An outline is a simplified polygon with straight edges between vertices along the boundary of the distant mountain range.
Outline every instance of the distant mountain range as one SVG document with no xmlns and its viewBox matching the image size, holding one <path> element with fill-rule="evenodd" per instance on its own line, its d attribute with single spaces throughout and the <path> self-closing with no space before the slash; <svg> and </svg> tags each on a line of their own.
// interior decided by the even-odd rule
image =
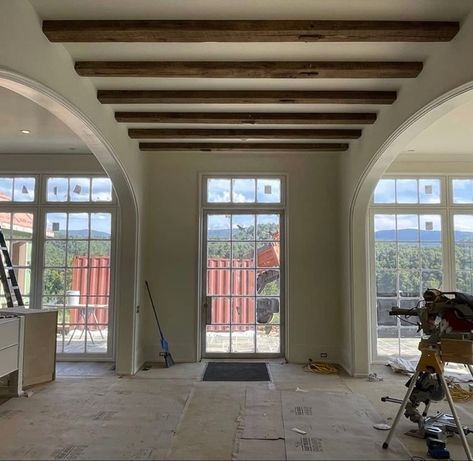
<svg viewBox="0 0 473 461">
<path fill-rule="evenodd" d="M 86 229 L 69 230 L 69 238 L 73 237 L 74 238 L 85 239 L 89 238 L 89 231 Z M 91 230 L 90 234 L 90 238 L 95 239 L 93 238 L 105 239 L 110 238 L 110 233 L 95 230 Z M 58 231 L 60 232 L 55 232 L 55 238 L 66 238 L 66 232 L 62 231 Z"/>
<path fill-rule="evenodd" d="M 411 229 L 403 229 L 397 232 L 393 229 L 385 230 L 375 232 L 375 239 L 379 241 L 392 241 L 397 239 L 404 241 L 417 241 L 419 237 L 423 241 L 437 242 L 441 241 L 441 231 L 431 231 Z M 469 241 L 473 242 L 473 232 L 459 231 L 455 231 L 455 241 Z"/>
<path fill-rule="evenodd" d="M 209 229 L 208 232 L 208 236 L 213 239 L 219 239 L 228 238 L 230 234 L 230 229 Z"/>
</svg>

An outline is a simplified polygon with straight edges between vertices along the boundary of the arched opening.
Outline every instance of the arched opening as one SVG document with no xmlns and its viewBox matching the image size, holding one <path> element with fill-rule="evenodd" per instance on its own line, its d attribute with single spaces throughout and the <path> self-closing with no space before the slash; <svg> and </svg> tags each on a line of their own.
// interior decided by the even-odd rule
<svg viewBox="0 0 473 461">
<path fill-rule="evenodd" d="M 449 92 L 436 99 L 426 106 L 419 110 L 402 124 L 383 144 L 372 158 L 357 186 L 350 208 L 350 260 L 351 282 L 350 298 L 352 321 L 351 337 L 352 349 L 352 361 L 355 374 L 365 374 L 369 369 L 369 365 L 372 361 L 373 323 L 373 301 L 371 297 L 372 290 L 370 273 L 371 269 L 369 258 L 369 248 L 370 230 L 368 212 L 370 201 L 374 190 L 379 180 L 401 152 L 405 152 L 417 137 L 436 122 L 461 107 L 473 101 L 473 83 L 468 83 Z M 452 150 L 456 141 L 452 138 Z"/>
<path fill-rule="evenodd" d="M 0 69 L 0 86 L 26 98 L 45 109 L 56 117 L 78 136 L 96 158 L 113 183 L 118 205 L 116 224 L 116 269 L 115 273 L 116 281 L 115 299 L 116 313 L 116 336 L 121 341 L 116 341 L 115 358 L 117 372 L 128 374 L 136 372 L 136 316 L 135 307 L 139 304 L 138 275 L 138 237 L 139 227 L 138 208 L 132 185 L 111 144 L 87 116 L 62 96 L 51 89 L 27 77 L 11 71 Z"/>
</svg>

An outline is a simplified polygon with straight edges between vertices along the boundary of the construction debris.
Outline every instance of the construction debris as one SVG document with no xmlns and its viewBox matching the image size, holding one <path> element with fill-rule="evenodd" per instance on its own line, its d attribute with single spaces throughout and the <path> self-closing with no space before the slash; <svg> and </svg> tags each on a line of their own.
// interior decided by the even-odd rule
<svg viewBox="0 0 473 461">
<path fill-rule="evenodd" d="M 312 361 L 309 357 L 308 362 L 304 367 L 304 371 L 322 374 L 337 374 L 338 372 L 338 368 L 334 365 L 329 363 L 321 362 L 316 362 Z"/>
</svg>

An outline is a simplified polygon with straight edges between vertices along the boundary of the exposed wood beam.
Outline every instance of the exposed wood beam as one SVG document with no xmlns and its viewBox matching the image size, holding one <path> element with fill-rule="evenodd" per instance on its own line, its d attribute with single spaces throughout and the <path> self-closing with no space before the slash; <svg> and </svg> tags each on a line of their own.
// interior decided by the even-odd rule
<svg viewBox="0 0 473 461">
<path fill-rule="evenodd" d="M 397 95 L 395 91 L 264 91 L 173 91 L 135 90 L 99 90 L 97 95 L 100 102 L 106 104 L 218 104 L 257 104 L 261 103 L 272 104 L 381 104 L 392 104 L 395 100 Z"/>
<path fill-rule="evenodd" d="M 95 77 L 174 77 L 197 78 L 356 78 L 416 78 L 423 66 L 422 62 L 409 61 L 405 62 L 369 61 L 307 61 L 301 62 L 289 61 L 130 61 L 79 61 L 74 65 L 77 72 L 80 76 Z"/>
<path fill-rule="evenodd" d="M 376 113 L 339 113 L 335 112 L 327 113 L 260 113 L 256 112 L 250 113 L 206 112 L 116 112 L 115 117 L 118 122 L 131 123 L 170 123 L 187 124 L 191 123 L 208 124 L 236 124 L 247 125 L 270 124 L 300 124 L 315 125 L 326 124 L 330 125 L 335 124 L 352 124 L 357 125 L 374 123 L 376 119 Z"/>
<path fill-rule="evenodd" d="M 264 150 L 269 150 L 273 151 L 280 150 L 292 150 L 296 151 L 300 150 L 307 151 L 346 151 L 350 145 L 343 143 L 192 143 L 140 143 L 139 147 L 141 151 L 173 151 L 177 150 L 182 151 L 190 150 L 209 151 L 246 150 L 251 150 L 255 151 Z"/>
<path fill-rule="evenodd" d="M 459 30 L 459 22 L 384 21 L 283 20 L 148 20 L 48 20 L 43 22 L 43 31 L 50 41 L 55 42 L 333 42 L 403 42 L 450 41 Z"/>
<path fill-rule="evenodd" d="M 360 137 L 362 131 L 358 129 L 179 129 L 175 129 L 129 129 L 128 132 L 130 137 L 134 139 L 182 139 L 197 138 L 244 139 L 356 139 Z"/>
</svg>

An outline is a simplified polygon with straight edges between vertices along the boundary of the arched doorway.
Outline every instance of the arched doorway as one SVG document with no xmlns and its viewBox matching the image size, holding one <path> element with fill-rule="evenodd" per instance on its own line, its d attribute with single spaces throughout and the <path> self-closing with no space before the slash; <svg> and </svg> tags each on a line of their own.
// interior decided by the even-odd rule
<svg viewBox="0 0 473 461">
<path fill-rule="evenodd" d="M 135 309 L 139 302 L 138 276 L 139 248 L 138 242 L 139 226 L 138 206 L 134 190 L 127 174 L 114 151 L 113 146 L 87 116 L 65 98 L 50 88 L 21 74 L 4 69 L 0 69 L 0 86 L 27 98 L 53 114 L 75 133 L 87 146 L 101 164 L 104 170 L 112 180 L 119 204 L 119 210 L 117 224 L 117 250 L 116 291 L 117 321 L 116 336 L 121 339 L 117 343 L 115 360 L 117 372 L 125 374 L 134 373 L 139 365 L 136 355 L 137 345 L 137 313 Z"/>
<path fill-rule="evenodd" d="M 369 232 L 368 227 L 368 208 L 371 196 L 378 181 L 389 166 L 401 151 L 429 126 L 455 109 L 463 105 L 473 101 L 473 81 L 454 89 L 437 98 L 427 105 L 416 112 L 394 131 L 372 157 L 358 182 L 350 205 L 349 230 L 350 273 L 351 341 L 352 348 L 351 353 L 354 374 L 362 375 L 368 373 L 371 360 L 370 338 L 371 312 L 368 249 Z"/>
</svg>

